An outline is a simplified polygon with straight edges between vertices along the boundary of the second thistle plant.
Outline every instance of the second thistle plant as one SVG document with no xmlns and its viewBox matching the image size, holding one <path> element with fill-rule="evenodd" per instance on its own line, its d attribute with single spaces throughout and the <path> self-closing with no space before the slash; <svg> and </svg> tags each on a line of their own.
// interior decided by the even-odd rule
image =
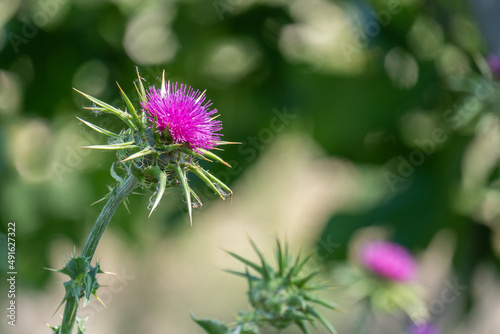
<svg viewBox="0 0 500 334">
<path fill-rule="evenodd" d="M 294 258 L 289 252 L 288 245 L 282 246 L 277 237 L 275 250 L 276 264 L 275 268 L 266 260 L 262 253 L 254 243 L 250 241 L 253 248 L 260 259 L 260 263 L 255 263 L 229 251 L 227 252 L 246 266 L 245 272 L 238 272 L 227 269 L 227 272 L 243 277 L 249 282 L 248 298 L 253 310 L 246 312 L 240 312 L 234 324 L 229 327 L 215 320 L 207 319 L 197 319 L 193 316 L 193 320 L 209 334 L 259 334 L 261 328 L 271 326 L 280 331 L 296 324 L 304 334 L 310 334 L 308 324 L 313 325 L 317 319 L 327 328 L 330 333 L 336 333 L 334 328 L 323 315 L 316 310 L 316 305 L 320 305 L 333 310 L 338 309 L 337 305 L 312 294 L 313 292 L 327 288 L 327 286 L 314 282 L 314 278 L 319 274 L 319 269 L 306 274 L 303 273 L 305 267 L 312 255 L 301 259 L 300 254 Z"/>
</svg>

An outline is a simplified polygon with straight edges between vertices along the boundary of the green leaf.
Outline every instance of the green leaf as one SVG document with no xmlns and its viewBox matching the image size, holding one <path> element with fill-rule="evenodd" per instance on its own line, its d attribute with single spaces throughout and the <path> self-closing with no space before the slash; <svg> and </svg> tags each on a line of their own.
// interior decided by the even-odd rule
<svg viewBox="0 0 500 334">
<path fill-rule="evenodd" d="M 117 181 L 117 182 L 121 184 L 124 180 L 123 178 L 119 176 L 115 169 L 115 162 L 113 162 L 110 169 L 110 173 L 113 179 Z M 112 189 L 109 190 L 112 191 Z"/>
<path fill-rule="evenodd" d="M 262 275 L 263 275 L 263 269 L 258 265 L 253 262 L 246 259 L 230 251 L 225 250 L 226 254 L 227 253 L 238 260 L 242 262 L 246 265 L 252 268 L 258 272 Z"/>
<path fill-rule="evenodd" d="M 285 269 L 287 262 L 287 253 L 283 253 L 283 251 L 280 240 L 279 240 L 278 236 L 275 237 L 276 245 L 276 257 L 277 263 L 279 270 L 279 276 L 284 276 Z"/>
<path fill-rule="evenodd" d="M 232 190 L 221 181 L 209 172 L 205 170 L 203 170 L 204 174 L 214 183 L 218 184 L 219 186 L 230 194 L 231 198 L 231 203 L 232 201 L 232 194 L 233 194 Z"/>
<path fill-rule="evenodd" d="M 199 151 L 203 153 L 207 157 L 217 161 L 229 167 L 231 167 L 229 164 L 215 154 L 205 149 L 201 148 L 199 148 Z"/>
<path fill-rule="evenodd" d="M 299 263 L 299 257 L 297 257 L 297 259 L 296 263 L 293 268 L 293 274 L 291 275 L 298 275 L 308 261 L 313 257 L 314 253 L 312 252 L 302 260 L 303 261 Z"/>
<path fill-rule="evenodd" d="M 138 128 L 141 133 L 144 138 L 145 136 L 144 126 L 140 120 L 135 108 L 128 97 L 124 92 L 118 83 L 119 82 L 116 82 L 123 98 L 132 115 L 132 119 L 136 127 L 137 128 Z"/>
<path fill-rule="evenodd" d="M 142 80 L 143 81 L 140 75 L 138 66 L 137 68 L 136 66 L 136 71 L 138 78 L 139 86 L 138 88 L 134 81 L 134 86 L 135 86 L 141 101 L 142 102 L 147 102 L 146 93 Z"/>
<path fill-rule="evenodd" d="M 86 330 L 85 323 L 88 319 L 88 317 L 87 317 L 83 319 L 76 317 L 77 333 L 78 334 L 86 334 Z"/>
<path fill-rule="evenodd" d="M 240 334 L 242 330 L 242 326 L 241 325 L 237 325 L 236 327 L 230 330 L 229 330 L 228 334 Z"/>
<path fill-rule="evenodd" d="M 148 217 L 150 217 L 153 212 L 159 203 L 163 195 L 166 188 L 166 182 L 167 178 L 166 173 L 163 172 L 159 174 L 158 179 L 157 193 L 154 204 L 153 204 L 152 208 Z"/>
<path fill-rule="evenodd" d="M 212 319 L 197 319 L 191 311 L 190 315 L 193 321 L 195 321 L 198 325 L 204 329 L 207 334 L 228 334 L 229 332 L 227 326 L 216 320 Z"/>
<path fill-rule="evenodd" d="M 90 266 L 89 259 L 85 257 L 72 257 L 67 263 L 64 268 L 63 268 L 57 271 L 59 272 L 68 275 L 72 280 L 76 280 L 77 278 L 83 274 L 86 274 Z"/>
<path fill-rule="evenodd" d="M 158 146 L 158 150 L 166 153 L 169 152 L 170 152 L 182 146 L 184 144 L 171 144 L 169 145 L 162 145 Z"/>
<path fill-rule="evenodd" d="M 100 133 L 110 137 L 118 138 L 121 137 L 117 134 L 100 127 L 96 125 L 86 121 L 78 117 L 75 117 L 80 121 L 94 130 Z"/>
<path fill-rule="evenodd" d="M 266 279 L 270 279 L 274 278 L 274 273 L 273 269 L 267 261 L 263 255 L 255 244 L 252 239 L 249 238 L 249 240 L 255 252 L 256 252 L 260 259 L 262 264 L 263 274 L 264 278 Z"/>
<path fill-rule="evenodd" d="M 85 285 L 84 281 L 85 273 L 82 273 L 74 279 L 68 281 L 63 283 L 63 284 L 65 288 L 65 295 L 61 303 L 55 312 L 59 309 L 64 302 L 71 298 L 79 299 L 84 291 L 84 285 Z"/>
<path fill-rule="evenodd" d="M 304 285 L 317 275 L 319 273 L 319 269 L 316 269 L 310 273 L 305 277 L 296 281 L 295 280 L 295 285 L 300 288 L 304 287 Z"/>
<path fill-rule="evenodd" d="M 223 270 L 226 272 L 235 275 L 243 277 L 248 279 L 249 280 L 255 281 L 260 280 L 258 277 L 251 275 L 247 272 L 245 273 L 239 272 L 232 270 Z"/>
<path fill-rule="evenodd" d="M 60 326 L 51 326 L 47 324 L 49 328 L 53 331 L 53 334 L 60 334 Z"/>
<path fill-rule="evenodd" d="M 297 326 L 301 329 L 302 333 L 306 334 L 310 334 L 310 332 L 307 326 L 307 324 L 305 320 L 300 320 L 295 322 Z"/>
<path fill-rule="evenodd" d="M 136 148 L 139 146 L 134 145 L 135 141 L 128 141 L 130 142 L 118 143 L 116 144 L 102 145 L 82 146 L 81 148 L 93 149 L 112 150 L 116 150 L 127 149 Z"/>
<path fill-rule="evenodd" d="M 199 197 L 190 186 L 189 189 L 189 190 L 191 194 L 194 198 L 197 204 L 193 204 L 194 209 L 195 208 L 198 208 L 202 206 L 204 204 L 201 201 L 201 199 Z"/>
<path fill-rule="evenodd" d="M 93 295 L 95 296 L 97 290 L 100 286 L 97 281 L 97 274 L 102 272 L 100 269 L 100 265 L 98 262 L 95 267 L 91 267 L 85 277 L 85 294 L 83 307 L 87 306 L 90 300 L 90 296 Z"/>
<path fill-rule="evenodd" d="M 238 144 L 242 144 L 241 142 L 237 142 L 221 141 L 215 141 L 217 142 L 213 142 L 217 145 L 225 145 Z"/>
<path fill-rule="evenodd" d="M 189 217 L 191 225 L 192 225 L 192 211 L 191 198 L 191 194 L 188 186 L 186 177 L 180 166 L 176 166 L 175 169 L 179 179 L 181 183 L 181 186 L 183 190 L 185 197 L 188 209 Z"/>
<path fill-rule="evenodd" d="M 318 319 L 328 330 L 330 333 L 335 334 L 337 333 L 335 329 L 328 321 L 323 315 L 317 312 L 312 307 L 308 306 L 306 310 L 306 312 L 310 314 L 314 317 Z"/>
<path fill-rule="evenodd" d="M 140 151 L 135 153 L 124 159 L 119 162 L 123 162 L 141 157 L 150 154 L 156 151 L 149 146 L 147 146 L 147 147 Z"/>
<path fill-rule="evenodd" d="M 190 167 L 190 169 L 189 170 L 196 174 L 199 178 L 217 194 L 224 200 L 225 198 L 219 191 L 208 177 L 203 173 L 205 171 L 200 167 Z"/>
<path fill-rule="evenodd" d="M 75 88 L 73 88 L 74 90 L 82 95 L 94 103 L 100 106 L 102 108 L 92 108 L 92 109 L 110 113 L 118 117 L 132 129 L 136 130 L 135 126 L 131 120 L 131 115 L 108 104 L 98 99 L 91 96 L 80 91 Z"/>
<path fill-rule="evenodd" d="M 205 155 L 200 154 L 194 150 L 191 150 L 185 147 L 180 150 L 188 155 L 191 155 L 200 159 L 211 162 L 213 161 L 209 159 L 204 156 Z"/>
<path fill-rule="evenodd" d="M 336 309 L 340 308 L 339 305 L 336 304 L 323 299 L 315 296 L 310 295 L 306 293 L 303 293 L 302 295 L 304 299 L 305 299 L 308 301 L 313 302 L 320 305 L 324 306 L 331 309 Z"/>
</svg>

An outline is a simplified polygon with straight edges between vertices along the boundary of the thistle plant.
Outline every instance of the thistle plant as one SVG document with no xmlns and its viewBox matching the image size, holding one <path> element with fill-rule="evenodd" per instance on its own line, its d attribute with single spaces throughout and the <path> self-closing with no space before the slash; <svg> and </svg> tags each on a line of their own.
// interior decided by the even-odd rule
<svg viewBox="0 0 500 334">
<path fill-rule="evenodd" d="M 96 221 L 85 243 L 80 256 L 73 255 L 64 268 L 55 271 L 69 276 L 70 280 L 64 283 L 66 293 L 60 306 L 65 303 L 62 325 L 50 327 L 54 333 L 67 334 L 72 333 L 76 321 L 78 325 L 78 333 L 85 333 L 84 321 L 76 317 L 79 300 L 84 298 L 84 306 L 88 305 L 91 295 L 97 296 L 97 291 L 100 286 L 96 275 L 102 273 L 99 262 L 92 267 L 91 263 L 98 244 L 115 211 L 121 203 L 126 203 L 127 197 L 138 187 L 152 190 L 153 194 L 150 199 L 150 216 L 157 207 L 167 188 L 177 187 L 182 190 L 190 221 L 192 225 L 192 209 L 202 205 L 201 200 L 189 185 L 188 177 L 189 173 L 194 174 L 223 199 L 232 195 L 231 189 L 199 164 L 200 160 L 228 164 L 210 150 L 232 142 L 221 141 L 222 134 L 218 133 L 222 128 L 221 121 L 217 120 L 217 109 L 211 109 L 212 103 L 206 99 L 205 92 L 196 91 L 183 84 L 173 84 L 166 82 L 164 71 L 160 88 L 150 87 L 147 91 L 137 69 L 138 82 L 135 86 L 141 107 L 136 107 L 118 84 L 126 109 L 122 110 L 75 89 L 79 93 L 93 103 L 92 107 L 86 108 L 98 114 L 103 113 L 111 114 L 119 118 L 126 126 L 118 134 L 82 119 L 78 119 L 88 127 L 108 137 L 107 144 L 84 147 L 91 149 L 96 149 L 116 152 L 117 160 L 111 167 L 111 174 L 117 183 L 103 199 L 107 201 Z"/>
<path fill-rule="evenodd" d="M 227 253 L 244 264 L 246 268 L 244 272 L 240 272 L 229 270 L 227 272 L 243 277 L 248 281 L 248 297 L 252 310 L 245 312 L 240 312 L 234 323 L 228 326 L 216 320 L 210 319 L 197 319 L 192 315 L 193 320 L 209 334 L 258 334 L 263 327 L 272 327 L 278 330 L 283 330 L 293 325 L 297 325 L 304 334 L 310 334 L 308 324 L 313 325 L 317 319 L 327 328 L 330 333 L 336 333 L 334 328 L 323 315 L 316 310 L 316 305 L 320 305 L 333 310 L 338 309 L 337 305 L 312 294 L 312 292 L 328 288 L 328 286 L 313 281 L 319 273 L 319 268 L 308 273 L 302 273 L 313 254 L 301 260 L 300 254 L 294 258 L 289 252 L 288 244 L 282 246 L 278 238 L 276 238 L 276 268 L 272 267 L 254 243 L 250 240 L 252 246 L 260 260 L 260 265 L 229 251 Z"/>
<path fill-rule="evenodd" d="M 362 318 L 359 324 L 358 333 L 370 333 L 370 324 L 375 312 L 380 311 L 390 313 L 394 313 L 399 310 L 403 311 L 418 325 L 425 323 L 428 319 L 429 315 L 422 297 L 422 292 L 418 285 L 411 283 L 417 273 L 417 264 L 414 258 L 407 249 L 395 243 L 384 241 L 372 241 L 361 246 L 357 253 L 357 264 L 337 269 L 337 279 L 349 288 L 350 293 L 366 303 Z"/>
</svg>

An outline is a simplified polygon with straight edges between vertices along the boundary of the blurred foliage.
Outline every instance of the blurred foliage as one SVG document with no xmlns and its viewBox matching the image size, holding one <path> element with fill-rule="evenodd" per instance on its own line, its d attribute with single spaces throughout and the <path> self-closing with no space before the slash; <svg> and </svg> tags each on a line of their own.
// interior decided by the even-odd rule
<svg viewBox="0 0 500 334">
<path fill-rule="evenodd" d="M 331 260 L 345 259 L 349 237 L 362 226 L 381 225 L 393 230 L 393 239 L 415 250 L 424 248 L 439 229 L 453 230 L 457 238 L 455 266 L 467 280 L 478 263 L 487 260 L 497 261 L 498 246 L 494 241 L 497 233 L 500 196 L 494 182 L 498 175 L 498 87 L 481 56 L 489 51 L 465 1 L 385 0 L 362 1 L 284 0 L 145 1 L 131 0 L 102 1 L 0 0 L 0 210 L 2 234 L 8 220 L 17 220 L 19 271 L 23 271 L 22 284 L 41 288 L 50 274 L 40 268 L 48 263 L 51 242 L 66 239 L 80 247 L 100 208 L 85 206 L 106 194 L 112 155 L 83 151 L 79 146 L 100 143 L 102 139 L 78 124 L 75 115 L 109 128 L 118 123 L 111 118 L 97 118 L 80 109 L 88 103 L 72 91 L 72 86 L 108 102 L 123 106 L 115 82 L 119 82 L 127 94 L 132 93 L 136 64 L 147 81 L 157 85 L 163 68 L 171 81 L 182 81 L 197 89 L 207 89 L 207 95 L 222 115 L 225 139 L 244 143 L 227 149 L 223 158 L 234 166 L 231 171 L 222 166 L 214 174 L 230 185 L 257 158 L 266 145 L 298 115 L 300 130 L 312 136 L 327 154 L 348 159 L 361 168 L 380 171 L 382 191 L 366 186 L 366 193 L 383 193 L 368 207 L 353 209 L 330 217 L 322 236 L 330 236 L 341 245 L 332 255 Z M 145 220 L 148 195 L 130 202 L 131 215 L 120 209 L 111 227 L 133 242 Z M 187 219 L 176 200 L 164 200 L 156 218 L 170 234 Z"/>
</svg>

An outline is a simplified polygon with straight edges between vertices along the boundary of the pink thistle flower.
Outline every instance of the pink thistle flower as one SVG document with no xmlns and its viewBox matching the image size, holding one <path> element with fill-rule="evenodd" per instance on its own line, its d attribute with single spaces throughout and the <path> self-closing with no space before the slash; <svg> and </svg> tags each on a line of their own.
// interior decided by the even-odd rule
<svg viewBox="0 0 500 334">
<path fill-rule="evenodd" d="M 361 264 L 367 269 L 378 276 L 393 281 L 404 282 L 410 280 L 415 276 L 417 267 L 414 259 L 410 253 L 403 247 L 397 244 L 383 241 L 375 241 L 365 245 L 360 251 L 358 255 Z"/>
<path fill-rule="evenodd" d="M 173 86 L 169 83 L 165 83 L 165 87 L 157 90 L 154 86 L 149 88 L 146 102 L 141 103 L 146 110 L 148 117 L 152 122 L 156 122 L 156 126 L 159 131 L 163 131 L 166 129 L 176 144 L 186 144 L 188 147 L 196 150 L 203 149 L 211 149 L 216 146 L 222 135 L 215 132 L 222 130 L 222 122 L 217 120 L 212 115 L 217 114 L 217 109 L 210 110 L 212 103 L 210 100 L 206 101 L 205 92 L 195 91 L 190 87 L 184 84 L 180 84 L 180 89 L 176 82 Z"/>
<path fill-rule="evenodd" d="M 409 333 L 410 334 L 439 334 L 440 332 L 437 327 L 433 325 L 430 323 L 426 323 L 424 324 L 418 325 L 414 324 L 410 326 Z"/>
</svg>

